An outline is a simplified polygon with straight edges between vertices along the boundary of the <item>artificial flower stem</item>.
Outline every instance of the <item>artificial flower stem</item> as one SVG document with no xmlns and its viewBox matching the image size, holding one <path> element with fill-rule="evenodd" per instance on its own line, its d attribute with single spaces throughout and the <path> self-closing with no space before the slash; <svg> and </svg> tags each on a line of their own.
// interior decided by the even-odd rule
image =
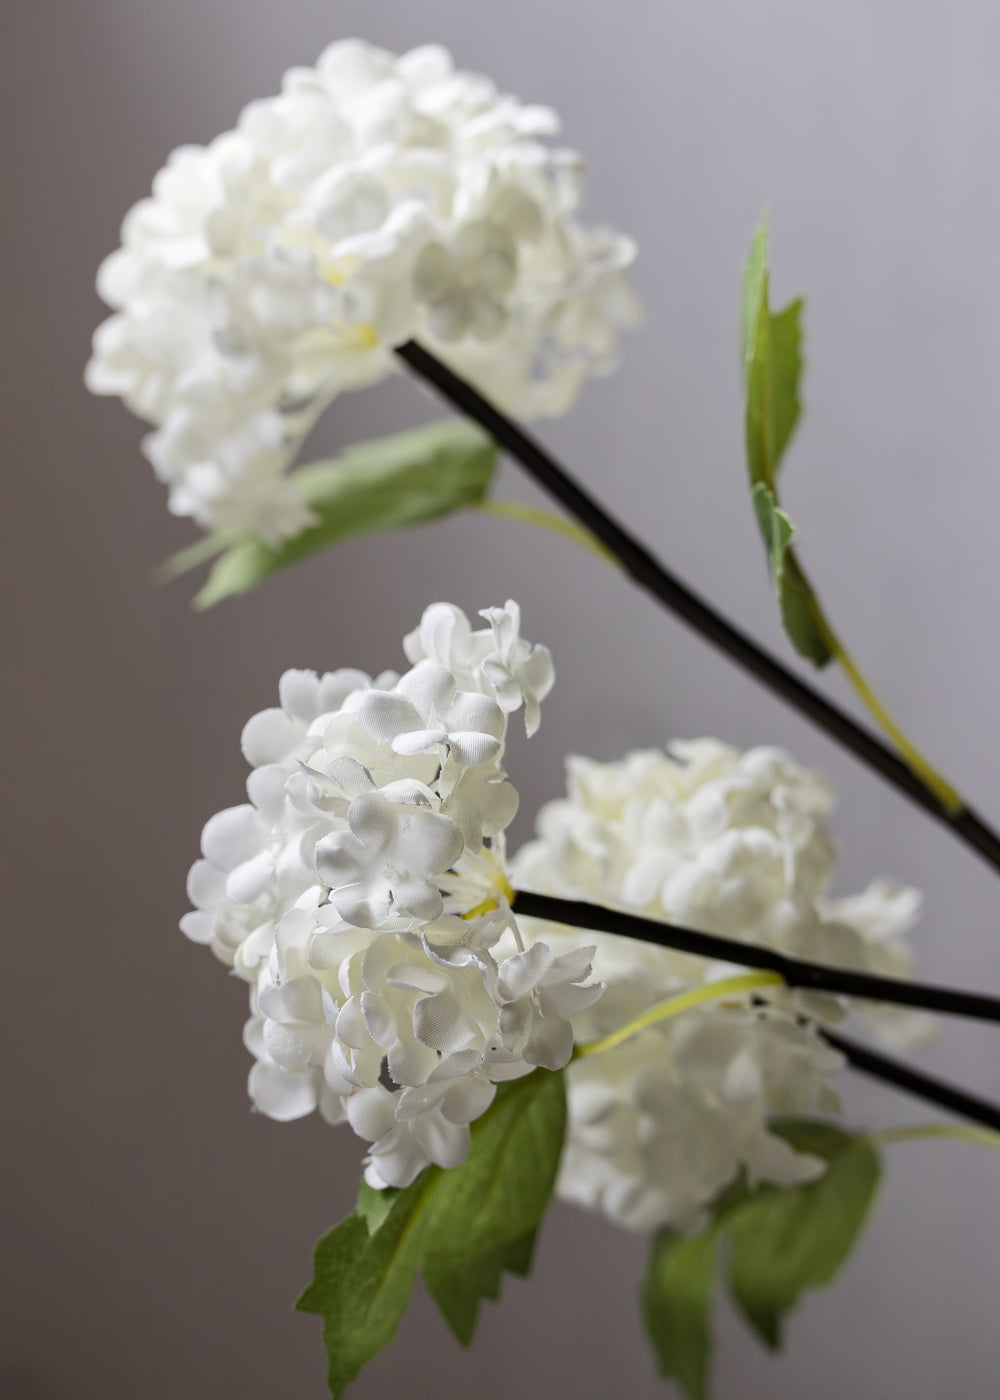
<svg viewBox="0 0 1000 1400">
<path fill-rule="evenodd" d="M 944 809 L 953 816 L 963 810 L 963 799 L 957 791 L 925 758 L 895 721 L 874 691 L 869 681 L 835 633 L 823 619 L 823 629 L 830 649 L 856 694 L 877 724 L 890 739 L 903 756 L 910 770 L 918 776 L 929 791 L 933 792 Z"/>
<path fill-rule="evenodd" d="M 664 1000 L 616 1031 L 599 1040 L 578 1046 L 574 1053 L 574 1058 L 581 1058 L 610 1050 L 651 1026 L 678 1015 L 700 1004 L 733 996 L 742 996 L 759 988 L 782 984 L 783 979 L 775 973 L 762 972 L 734 976 L 698 986 Z"/>
<path fill-rule="evenodd" d="M 993 1133 L 1000 1133 L 1000 1107 L 948 1083 L 921 1072 L 870 1049 L 838 1033 L 824 1029 L 819 1032 L 825 1041 L 842 1054 L 853 1069 L 881 1083 L 887 1084 L 987 1128 Z"/>
<path fill-rule="evenodd" d="M 963 1140 L 1000 1150 L 1000 1134 L 960 1125 L 937 1123 L 928 1123 L 897 1127 L 876 1131 L 868 1134 L 868 1139 L 875 1147 L 906 1141 L 935 1138 Z"/>
<path fill-rule="evenodd" d="M 629 937 L 695 956 L 769 971 L 791 988 L 902 1005 L 945 1014 L 1000 1023 L 1000 998 L 927 985 L 795 959 L 774 949 L 642 917 L 621 910 L 524 891 L 515 891 L 516 913 L 578 928 Z"/>
<path fill-rule="evenodd" d="M 618 559 L 626 573 L 670 610 L 913 801 L 946 826 L 1000 872 L 1000 837 L 974 810 L 963 804 L 954 811 L 887 745 L 794 674 L 675 577 L 560 466 L 543 447 L 422 346 L 410 340 L 395 351 L 416 375 L 434 386 L 453 406 L 480 424 L 550 494 Z"/>
<path fill-rule="evenodd" d="M 504 518 L 514 519 L 543 529 L 571 540 L 591 553 L 616 567 L 620 567 L 617 557 L 589 531 L 571 520 L 547 511 L 518 502 L 508 501 L 484 501 L 471 508 L 482 512 Z"/>
<path fill-rule="evenodd" d="M 233 532 L 218 531 L 204 536 L 188 546 L 172 555 L 154 571 L 152 578 L 154 583 L 160 584 L 169 582 L 196 568 L 214 558 L 239 540 L 239 536 Z"/>
</svg>

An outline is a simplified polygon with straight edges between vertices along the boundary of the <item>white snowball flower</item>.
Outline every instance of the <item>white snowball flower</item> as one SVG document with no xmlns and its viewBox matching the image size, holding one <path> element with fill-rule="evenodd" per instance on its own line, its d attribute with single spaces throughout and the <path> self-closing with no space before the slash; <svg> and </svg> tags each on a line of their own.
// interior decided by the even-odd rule
<svg viewBox="0 0 1000 1400">
<path fill-rule="evenodd" d="M 435 881 L 461 856 L 465 844 L 457 825 L 449 818 L 431 809 L 432 794 L 425 796 L 421 785 L 402 783 L 355 797 L 347 813 L 349 831 L 334 831 L 316 843 L 315 870 L 322 883 L 329 887 L 331 900 L 345 919 L 359 926 L 374 928 L 385 922 L 391 911 L 416 920 L 431 920 L 443 912 L 443 901 Z"/>
<path fill-rule="evenodd" d="M 603 992 L 603 985 L 581 985 L 591 974 L 594 945 L 554 957 L 546 944 L 536 941 L 525 951 L 506 960 L 499 973 L 498 986 L 503 1003 L 499 1019 L 499 1028 L 506 1047 L 519 1052 L 528 1063 L 555 1070 L 568 1063 L 573 1047 L 573 1031 L 569 1018 L 593 1004 Z"/>
<path fill-rule="evenodd" d="M 455 70 L 447 51 L 430 45 L 399 56 L 355 40 L 329 46 L 313 68 L 291 69 L 278 96 L 252 103 L 231 130 L 206 146 L 177 149 L 122 224 L 122 244 L 99 269 L 98 290 L 114 313 L 97 331 L 86 380 L 93 392 L 118 395 L 154 428 L 143 445 L 158 475 L 170 488 L 170 508 L 208 528 L 278 540 L 301 530 L 311 518 L 290 467 L 307 432 L 337 394 L 379 381 L 393 370 L 392 349 L 415 337 L 507 411 L 528 417 L 563 413 L 588 377 L 614 366 L 620 331 L 639 317 L 624 275 L 636 252 L 630 239 L 579 223 L 583 167 L 575 154 L 543 143 L 559 129 L 555 113 L 499 94 L 488 79 Z"/>
<path fill-rule="evenodd" d="M 832 801 L 826 784 L 773 748 L 742 752 L 707 739 L 656 750 L 637 751 L 614 763 L 569 759 L 569 795 L 542 808 L 537 835 L 513 860 L 517 886 L 625 909 L 774 948 L 807 959 L 905 977 L 910 963 L 901 935 L 912 922 L 920 900 L 914 891 L 879 881 L 858 897 L 832 900 L 827 894 L 835 854 L 824 822 Z M 582 1057 L 569 1067 L 569 1132 L 558 1190 L 564 1198 L 601 1210 L 628 1229 L 693 1228 L 702 1210 L 743 1169 L 752 1178 L 790 1185 L 822 1170 L 816 1159 L 797 1154 L 767 1128 L 771 1115 L 838 1111 L 832 1080 L 842 1062 L 817 1033 L 814 1017 L 840 1018 L 846 1010 L 841 1000 L 765 986 L 752 993 L 711 1001 L 650 1027 L 607 1051 Z M 584 947 L 607 991 L 595 1006 L 572 1015 L 573 1036 L 581 1043 L 602 1039 L 674 994 L 733 974 L 734 968 L 621 938 L 555 929 L 524 919 L 527 936 L 541 935 L 551 950 Z M 865 1008 L 864 1015 L 898 1044 L 922 1027 L 923 1019 L 891 1009 Z"/>
<path fill-rule="evenodd" d="M 190 939 L 207 944 L 250 984 L 251 1017 L 244 1036 L 256 1060 L 248 1086 L 256 1108 L 283 1121 L 318 1110 L 331 1123 L 346 1121 L 371 1145 L 366 1175 L 373 1185 L 406 1186 L 430 1161 L 447 1168 L 461 1162 L 470 1147 L 469 1124 L 487 1110 L 499 1082 L 545 1067 L 562 1068 L 573 1050 L 572 1017 L 598 998 L 587 949 L 558 954 L 537 941 L 528 950 L 510 907 L 503 832 L 516 810 L 517 796 L 503 769 L 509 678 L 479 666 L 472 680 L 437 658 L 420 658 L 405 675 L 290 671 L 280 680 L 280 706 L 255 715 L 243 729 L 242 747 L 253 769 L 247 783 L 248 802 L 209 819 L 188 887 L 197 909 L 181 922 Z M 424 614 L 457 619 L 486 659 L 494 650 L 494 631 L 474 634 L 459 610 L 438 603 Z M 515 606 L 496 614 L 514 622 L 514 648 L 524 657 L 549 655 L 517 636 Z"/>
<path fill-rule="evenodd" d="M 459 767 L 475 766 L 491 761 L 498 753 L 505 727 L 504 714 L 497 702 L 481 694 L 459 691 L 449 669 L 429 659 L 418 663 L 391 691 L 374 690 L 365 696 L 358 712 L 360 723 L 379 741 L 389 740 L 396 752 L 416 755 L 440 744 Z"/>
<path fill-rule="evenodd" d="M 473 631 L 465 614 L 451 604 L 438 604 L 426 610 L 420 627 L 404 639 L 404 648 L 410 661 L 434 660 L 456 676 L 459 684 L 469 691 L 480 691 L 493 696 L 505 715 L 525 706 L 525 728 L 529 736 L 537 732 L 540 721 L 540 705 L 554 684 L 554 671 L 549 649 L 539 645 L 532 646 L 520 637 L 520 609 L 512 599 L 504 607 L 485 610 L 480 614 L 490 625 L 488 629 Z"/>
</svg>

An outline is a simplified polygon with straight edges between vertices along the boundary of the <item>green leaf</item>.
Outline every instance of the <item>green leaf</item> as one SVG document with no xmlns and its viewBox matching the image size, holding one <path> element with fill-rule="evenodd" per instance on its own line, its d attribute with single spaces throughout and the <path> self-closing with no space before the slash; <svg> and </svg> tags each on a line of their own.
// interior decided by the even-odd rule
<svg viewBox="0 0 1000 1400">
<path fill-rule="evenodd" d="M 366 1217 L 356 1213 L 329 1232 L 318 1242 L 314 1257 L 314 1280 L 296 1302 L 296 1308 L 323 1316 L 330 1393 L 336 1400 L 365 1364 L 391 1341 L 409 1300 L 419 1260 L 421 1211 L 430 1185 L 425 1173 L 405 1191 L 399 1192 L 382 1224 L 371 1235 Z"/>
<path fill-rule="evenodd" d="M 370 1234 L 374 1234 L 384 1222 L 401 1191 L 395 1188 L 375 1189 L 362 1180 L 356 1213 L 364 1218 Z"/>
<path fill-rule="evenodd" d="M 822 668 L 835 656 L 829 642 L 829 633 L 821 607 L 790 543 L 796 531 L 788 515 L 778 506 L 773 491 L 761 481 L 753 487 L 752 498 L 758 522 L 768 555 L 771 578 L 785 631 L 799 653 Z"/>
<path fill-rule="evenodd" d="M 767 228 L 764 220 L 754 234 L 743 277 L 741 327 L 745 404 L 745 446 L 754 509 L 767 552 L 772 582 L 785 632 L 799 653 L 820 668 L 833 660 L 832 635 L 817 599 L 791 545 L 795 527 L 780 506 L 777 488 L 778 470 L 801 413 L 799 390 L 802 371 L 801 344 L 801 299 L 776 314 L 770 309 Z"/>
<path fill-rule="evenodd" d="M 690 1400 L 704 1400 L 707 1390 L 711 1345 L 710 1316 L 717 1251 L 729 1250 L 728 1287 L 742 1314 L 770 1348 L 779 1346 L 783 1317 L 797 1304 L 805 1290 L 823 1287 L 832 1281 L 848 1256 L 870 1211 L 880 1175 L 879 1160 L 868 1139 L 823 1123 L 801 1120 L 778 1120 L 769 1126 L 797 1151 L 820 1157 L 828 1164 L 825 1174 L 813 1182 L 787 1189 L 766 1185 L 749 1188 L 745 1179 L 737 1179 L 716 1201 L 704 1231 L 687 1238 L 665 1229 L 656 1236 L 641 1294 L 644 1319 L 663 1375 L 676 1379 Z"/>
<path fill-rule="evenodd" d="M 342 540 L 411 526 L 483 500 L 496 467 L 497 449 L 492 439 L 469 421 L 455 418 L 350 448 L 334 461 L 305 466 L 294 474 L 317 521 L 299 534 L 273 547 L 254 537 L 228 544 L 194 602 L 198 608 L 207 608 L 230 596 L 250 590 L 271 574 Z"/>
<path fill-rule="evenodd" d="M 822 1288 L 833 1280 L 851 1252 L 872 1207 L 881 1173 L 877 1154 L 864 1136 L 852 1136 L 826 1124 L 790 1121 L 771 1126 L 798 1151 L 821 1157 L 828 1163 L 826 1173 L 815 1181 L 789 1190 L 762 1185 L 733 1210 L 726 1224 L 731 1240 L 729 1287 L 742 1313 L 769 1347 L 779 1347 L 783 1316 L 796 1306 L 805 1290 Z"/>
<path fill-rule="evenodd" d="M 744 274 L 742 306 L 742 333 L 746 448 L 751 484 L 762 482 L 773 489 L 778 469 L 801 412 L 799 390 L 802 368 L 800 348 L 802 301 L 798 299 L 776 315 L 770 310 L 766 222 L 756 230 Z"/>
<path fill-rule="evenodd" d="M 523 1275 L 529 1272 L 535 1236 L 551 1198 L 562 1147 L 566 1116 L 564 1076 L 539 1069 L 522 1079 L 500 1086 L 492 1107 L 471 1127 L 472 1145 L 466 1162 L 450 1171 L 429 1167 L 406 1190 L 379 1192 L 362 1185 L 357 1212 L 322 1238 L 315 1251 L 314 1278 L 295 1306 L 323 1316 L 330 1392 L 336 1399 L 369 1359 L 390 1343 L 409 1299 L 416 1272 L 422 1268 L 432 1295 L 461 1342 L 471 1341 L 481 1297 L 498 1298 L 503 1270 Z"/>
<path fill-rule="evenodd" d="M 717 1228 L 714 1224 L 702 1234 L 684 1238 L 669 1230 L 661 1230 L 654 1238 L 649 1264 L 641 1289 L 642 1310 L 647 1331 L 652 1340 L 661 1376 L 675 1379 L 690 1400 L 705 1400 L 711 1347 L 710 1318 L 718 1236 Z"/>
<path fill-rule="evenodd" d="M 566 1121 L 565 1088 L 562 1075 L 537 1070 L 525 1078 L 500 1087 L 493 1108 L 481 1120 L 468 1161 L 462 1168 L 443 1174 L 435 1194 L 431 1229 L 422 1270 L 431 1295 L 462 1345 L 471 1343 L 482 1298 L 498 1299 L 503 1270 L 522 1276 L 530 1271 L 535 1236 L 550 1201 L 558 1169 Z"/>
</svg>

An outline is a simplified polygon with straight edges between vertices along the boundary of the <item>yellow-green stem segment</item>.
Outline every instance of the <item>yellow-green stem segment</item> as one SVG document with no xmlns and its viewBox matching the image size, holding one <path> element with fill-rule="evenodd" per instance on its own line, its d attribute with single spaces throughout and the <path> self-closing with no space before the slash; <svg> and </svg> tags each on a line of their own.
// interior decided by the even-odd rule
<svg viewBox="0 0 1000 1400">
<path fill-rule="evenodd" d="M 647 1028 L 706 1002 L 742 995 L 762 987 L 783 985 L 783 979 L 775 972 L 758 972 L 740 975 L 697 986 L 657 1004 L 629 1023 L 602 1039 L 577 1047 L 573 1057 L 580 1058 L 610 1050 Z"/>
<path fill-rule="evenodd" d="M 876 723 L 895 745 L 909 768 L 939 800 L 947 812 L 953 815 L 962 810 L 964 802 L 960 794 L 923 756 L 885 708 L 866 677 L 824 617 L 820 615 L 817 619 L 828 647 L 857 695 Z"/>
<path fill-rule="evenodd" d="M 571 520 L 547 511 L 518 502 L 504 501 L 485 501 L 471 508 L 499 517 L 514 519 L 537 527 L 572 540 L 596 556 L 620 569 L 621 565 L 613 553 L 609 550 L 588 530 Z"/>
<path fill-rule="evenodd" d="M 886 1129 L 874 1132 L 867 1136 L 872 1144 L 880 1146 L 898 1142 L 928 1138 L 942 1138 L 963 1140 L 991 1147 L 1000 1151 L 1000 1134 L 963 1125 L 943 1123 L 927 1123 Z"/>
</svg>

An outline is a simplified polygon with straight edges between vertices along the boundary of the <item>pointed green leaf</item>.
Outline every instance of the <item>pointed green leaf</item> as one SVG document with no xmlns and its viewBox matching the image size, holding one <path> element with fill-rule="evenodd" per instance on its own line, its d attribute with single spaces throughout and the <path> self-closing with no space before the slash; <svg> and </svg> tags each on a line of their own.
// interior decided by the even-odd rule
<svg viewBox="0 0 1000 1400">
<path fill-rule="evenodd" d="M 798 1187 L 748 1186 L 744 1177 L 737 1180 L 714 1202 L 706 1228 L 687 1239 L 665 1229 L 656 1236 L 642 1291 L 643 1313 L 663 1375 L 675 1378 L 691 1400 L 702 1400 L 706 1393 L 711 1347 L 710 1316 L 717 1249 L 729 1250 L 728 1284 L 733 1297 L 748 1322 L 771 1348 L 780 1345 L 781 1323 L 806 1289 L 823 1287 L 832 1280 L 848 1256 L 870 1211 L 880 1175 L 879 1159 L 865 1136 L 853 1135 L 825 1123 L 802 1120 L 780 1120 L 769 1125 L 797 1151 L 820 1157 L 828 1164 L 824 1176 Z"/>
<path fill-rule="evenodd" d="M 787 514 L 778 506 L 773 491 L 760 481 L 753 488 L 752 498 L 758 522 L 768 555 L 771 578 L 785 631 L 799 653 L 819 666 L 827 664 L 834 655 L 828 640 L 829 635 L 821 608 L 790 544 L 796 530 Z"/>
<path fill-rule="evenodd" d="M 362 1180 L 356 1213 L 364 1218 L 370 1234 L 374 1234 L 384 1222 L 401 1191 L 395 1188 L 375 1189 Z"/>
<path fill-rule="evenodd" d="M 824 1123 L 788 1122 L 771 1125 L 798 1151 L 822 1157 L 828 1164 L 825 1174 L 816 1181 L 790 1189 L 761 1186 L 734 1209 L 725 1225 L 731 1239 L 729 1284 L 732 1296 L 753 1328 L 771 1349 L 779 1347 L 783 1316 L 797 1305 L 804 1290 L 822 1288 L 832 1281 L 848 1257 L 872 1208 L 880 1176 L 879 1158 L 865 1136 L 852 1136 Z"/>
<path fill-rule="evenodd" d="M 675 1379 L 690 1400 L 705 1400 L 711 1348 L 710 1320 L 718 1234 L 714 1225 L 701 1234 L 686 1238 L 662 1229 L 654 1238 L 649 1264 L 641 1288 L 641 1302 L 646 1329 L 652 1341 L 662 1376 Z"/>
<path fill-rule="evenodd" d="M 358 1374 L 363 1366 L 391 1341 L 408 1303 L 419 1260 L 422 1209 L 430 1183 L 425 1175 L 397 1195 L 379 1228 L 370 1234 L 367 1219 L 357 1212 L 320 1239 L 314 1254 L 314 1280 L 296 1302 L 297 1309 L 322 1315 L 328 1363 L 328 1385 L 335 1400 Z"/>
<path fill-rule="evenodd" d="M 743 273 L 741 309 L 741 360 L 744 376 L 756 336 L 757 326 L 762 307 L 767 305 L 768 283 L 768 230 L 766 214 L 754 232 Z"/>
<path fill-rule="evenodd" d="M 465 419 L 456 418 L 350 448 L 334 461 L 305 466 L 294 474 L 317 521 L 296 536 L 272 547 L 255 537 L 228 544 L 194 602 L 205 609 L 230 596 L 250 590 L 271 574 L 342 540 L 411 526 L 483 500 L 496 467 L 497 447 L 490 437 Z"/>
<path fill-rule="evenodd" d="M 769 278 L 766 222 L 762 222 L 754 234 L 744 273 L 742 294 L 741 325 L 745 403 L 745 446 L 754 508 L 767 553 L 772 582 L 785 631 L 800 655 L 822 668 L 833 658 L 831 635 L 819 603 L 790 543 L 795 530 L 788 516 L 780 508 L 777 486 L 778 471 L 801 412 L 799 389 L 802 370 L 801 345 L 801 300 L 774 314 L 769 306 Z"/>
<path fill-rule="evenodd" d="M 443 1175 L 436 1191 L 423 1268 L 428 1289 L 462 1345 L 471 1343 L 482 1298 L 498 1299 L 503 1270 L 523 1276 L 529 1272 L 536 1233 L 550 1201 L 558 1169 L 566 1121 L 564 1076 L 537 1069 L 530 1076 L 499 1087 L 494 1106 L 482 1120 L 466 1165 Z"/>
<path fill-rule="evenodd" d="M 519 1239 L 490 1251 L 472 1255 L 456 1251 L 449 1255 L 439 1255 L 427 1260 L 423 1271 L 428 1290 L 453 1334 L 462 1346 L 469 1346 L 473 1339 L 482 1299 L 500 1300 L 503 1272 L 525 1278 L 531 1271 L 536 1232 L 532 1231 Z"/>
<path fill-rule="evenodd" d="M 755 233 L 744 274 L 742 306 L 742 329 L 746 448 L 751 484 L 762 482 L 773 488 L 782 458 L 801 413 L 799 389 L 802 369 L 801 348 L 801 299 L 776 314 L 770 311 L 766 224 L 762 223 Z"/>
<path fill-rule="evenodd" d="M 449 1171 L 430 1166 L 405 1190 L 379 1192 L 362 1185 L 357 1212 L 322 1238 L 316 1248 L 314 1278 L 295 1306 L 323 1317 L 330 1392 L 336 1399 L 369 1359 L 390 1342 L 409 1300 L 415 1273 L 422 1267 L 430 1289 L 447 1321 L 465 1344 L 471 1339 L 481 1297 L 498 1298 L 502 1270 L 524 1275 L 529 1271 L 536 1233 L 550 1201 L 562 1148 L 566 1112 L 563 1076 L 539 1069 L 522 1079 L 500 1086 L 492 1107 L 472 1127 L 472 1145 L 465 1163 Z"/>
</svg>

